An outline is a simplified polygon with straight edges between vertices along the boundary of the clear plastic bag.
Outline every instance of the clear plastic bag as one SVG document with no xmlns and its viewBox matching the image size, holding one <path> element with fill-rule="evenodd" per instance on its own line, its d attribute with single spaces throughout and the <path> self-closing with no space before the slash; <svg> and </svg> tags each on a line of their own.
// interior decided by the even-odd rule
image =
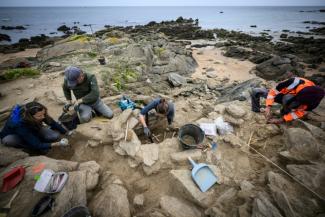
<svg viewBox="0 0 325 217">
<path fill-rule="evenodd" d="M 219 135 L 223 135 L 228 134 L 233 132 L 233 128 L 228 122 L 224 122 L 223 118 L 221 116 L 216 119 L 215 120 L 214 122 L 215 124 Z"/>
</svg>

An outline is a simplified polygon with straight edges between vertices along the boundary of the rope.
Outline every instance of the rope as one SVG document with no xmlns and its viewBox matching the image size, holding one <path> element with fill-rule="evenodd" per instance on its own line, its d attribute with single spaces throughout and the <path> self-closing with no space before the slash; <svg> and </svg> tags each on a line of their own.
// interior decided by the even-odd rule
<svg viewBox="0 0 325 217">
<path fill-rule="evenodd" d="M 277 168 L 283 172 L 299 184 L 305 188 L 316 196 L 320 199 L 324 201 L 325 201 L 325 199 L 310 188 L 299 180 L 299 179 L 296 178 L 283 169 L 271 160 L 262 154 L 252 147 L 250 145 L 251 140 L 254 132 L 252 132 L 250 136 L 250 138 L 247 144 L 247 146 L 253 150 L 258 154 L 261 156 Z"/>
</svg>

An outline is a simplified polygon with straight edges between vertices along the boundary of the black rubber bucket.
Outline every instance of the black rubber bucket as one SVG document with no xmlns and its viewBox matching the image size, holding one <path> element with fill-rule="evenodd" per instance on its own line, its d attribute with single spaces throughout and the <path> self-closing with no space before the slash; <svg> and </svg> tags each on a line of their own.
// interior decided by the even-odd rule
<svg viewBox="0 0 325 217">
<path fill-rule="evenodd" d="M 188 149 L 195 148 L 204 141 L 205 135 L 204 131 L 198 126 L 193 124 L 186 124 L 179 129 L 178 138 L 184 149 Z"/>
<path fill-rule="evenodd" d="M 61 123 L 62 124 L 69 130 L 71 130 L 76 129 L 78 124 L 80 124 L 80 122 L 77 114 L 76 112 L 72 114 L 68 113 L 62 113 L 60 117 L 58 119 Z"/>
<path fill-rule="evenodd" d="M 63 217 L 91 217 L 90 213 L 87 207 L 83 206 L 77 206 L 71 209 L 62 216 Z"/>
</svg>

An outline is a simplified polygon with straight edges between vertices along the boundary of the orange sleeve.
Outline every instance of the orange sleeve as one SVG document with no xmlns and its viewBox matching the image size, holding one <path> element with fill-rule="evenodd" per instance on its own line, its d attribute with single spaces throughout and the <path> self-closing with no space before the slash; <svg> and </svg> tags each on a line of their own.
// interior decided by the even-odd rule
<svg viewBox="0 0 325 217">
<path fill-rule="evenodd" d="M 294 110 L 291 112 L 283 116 L 283 119 L 287 122 L 303 117 L 306 114 L 305 110 L 307 109 L 307 106 L 303 105 L 301 106 L 300 106 L 295 110 Z"/>
<path fill-rule="evenodd" d="M 268 93 L 266 100 L 266 106 L 271 106 L 273 105 L 275 96 L 279 93 L 277 90 L 273 89 L 271 89 Z"/>
</svg>

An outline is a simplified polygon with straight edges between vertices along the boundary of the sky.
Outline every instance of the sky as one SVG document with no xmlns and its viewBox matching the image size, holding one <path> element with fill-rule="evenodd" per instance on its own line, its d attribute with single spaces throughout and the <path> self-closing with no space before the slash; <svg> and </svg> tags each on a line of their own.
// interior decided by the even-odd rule
<svg viewBox="0 0 325 217">
<path fill-rule="evenodd" d="M 325 0 L 0 0 L 0 7 L 7 6 L 325 6 Z"/>
</svg>

